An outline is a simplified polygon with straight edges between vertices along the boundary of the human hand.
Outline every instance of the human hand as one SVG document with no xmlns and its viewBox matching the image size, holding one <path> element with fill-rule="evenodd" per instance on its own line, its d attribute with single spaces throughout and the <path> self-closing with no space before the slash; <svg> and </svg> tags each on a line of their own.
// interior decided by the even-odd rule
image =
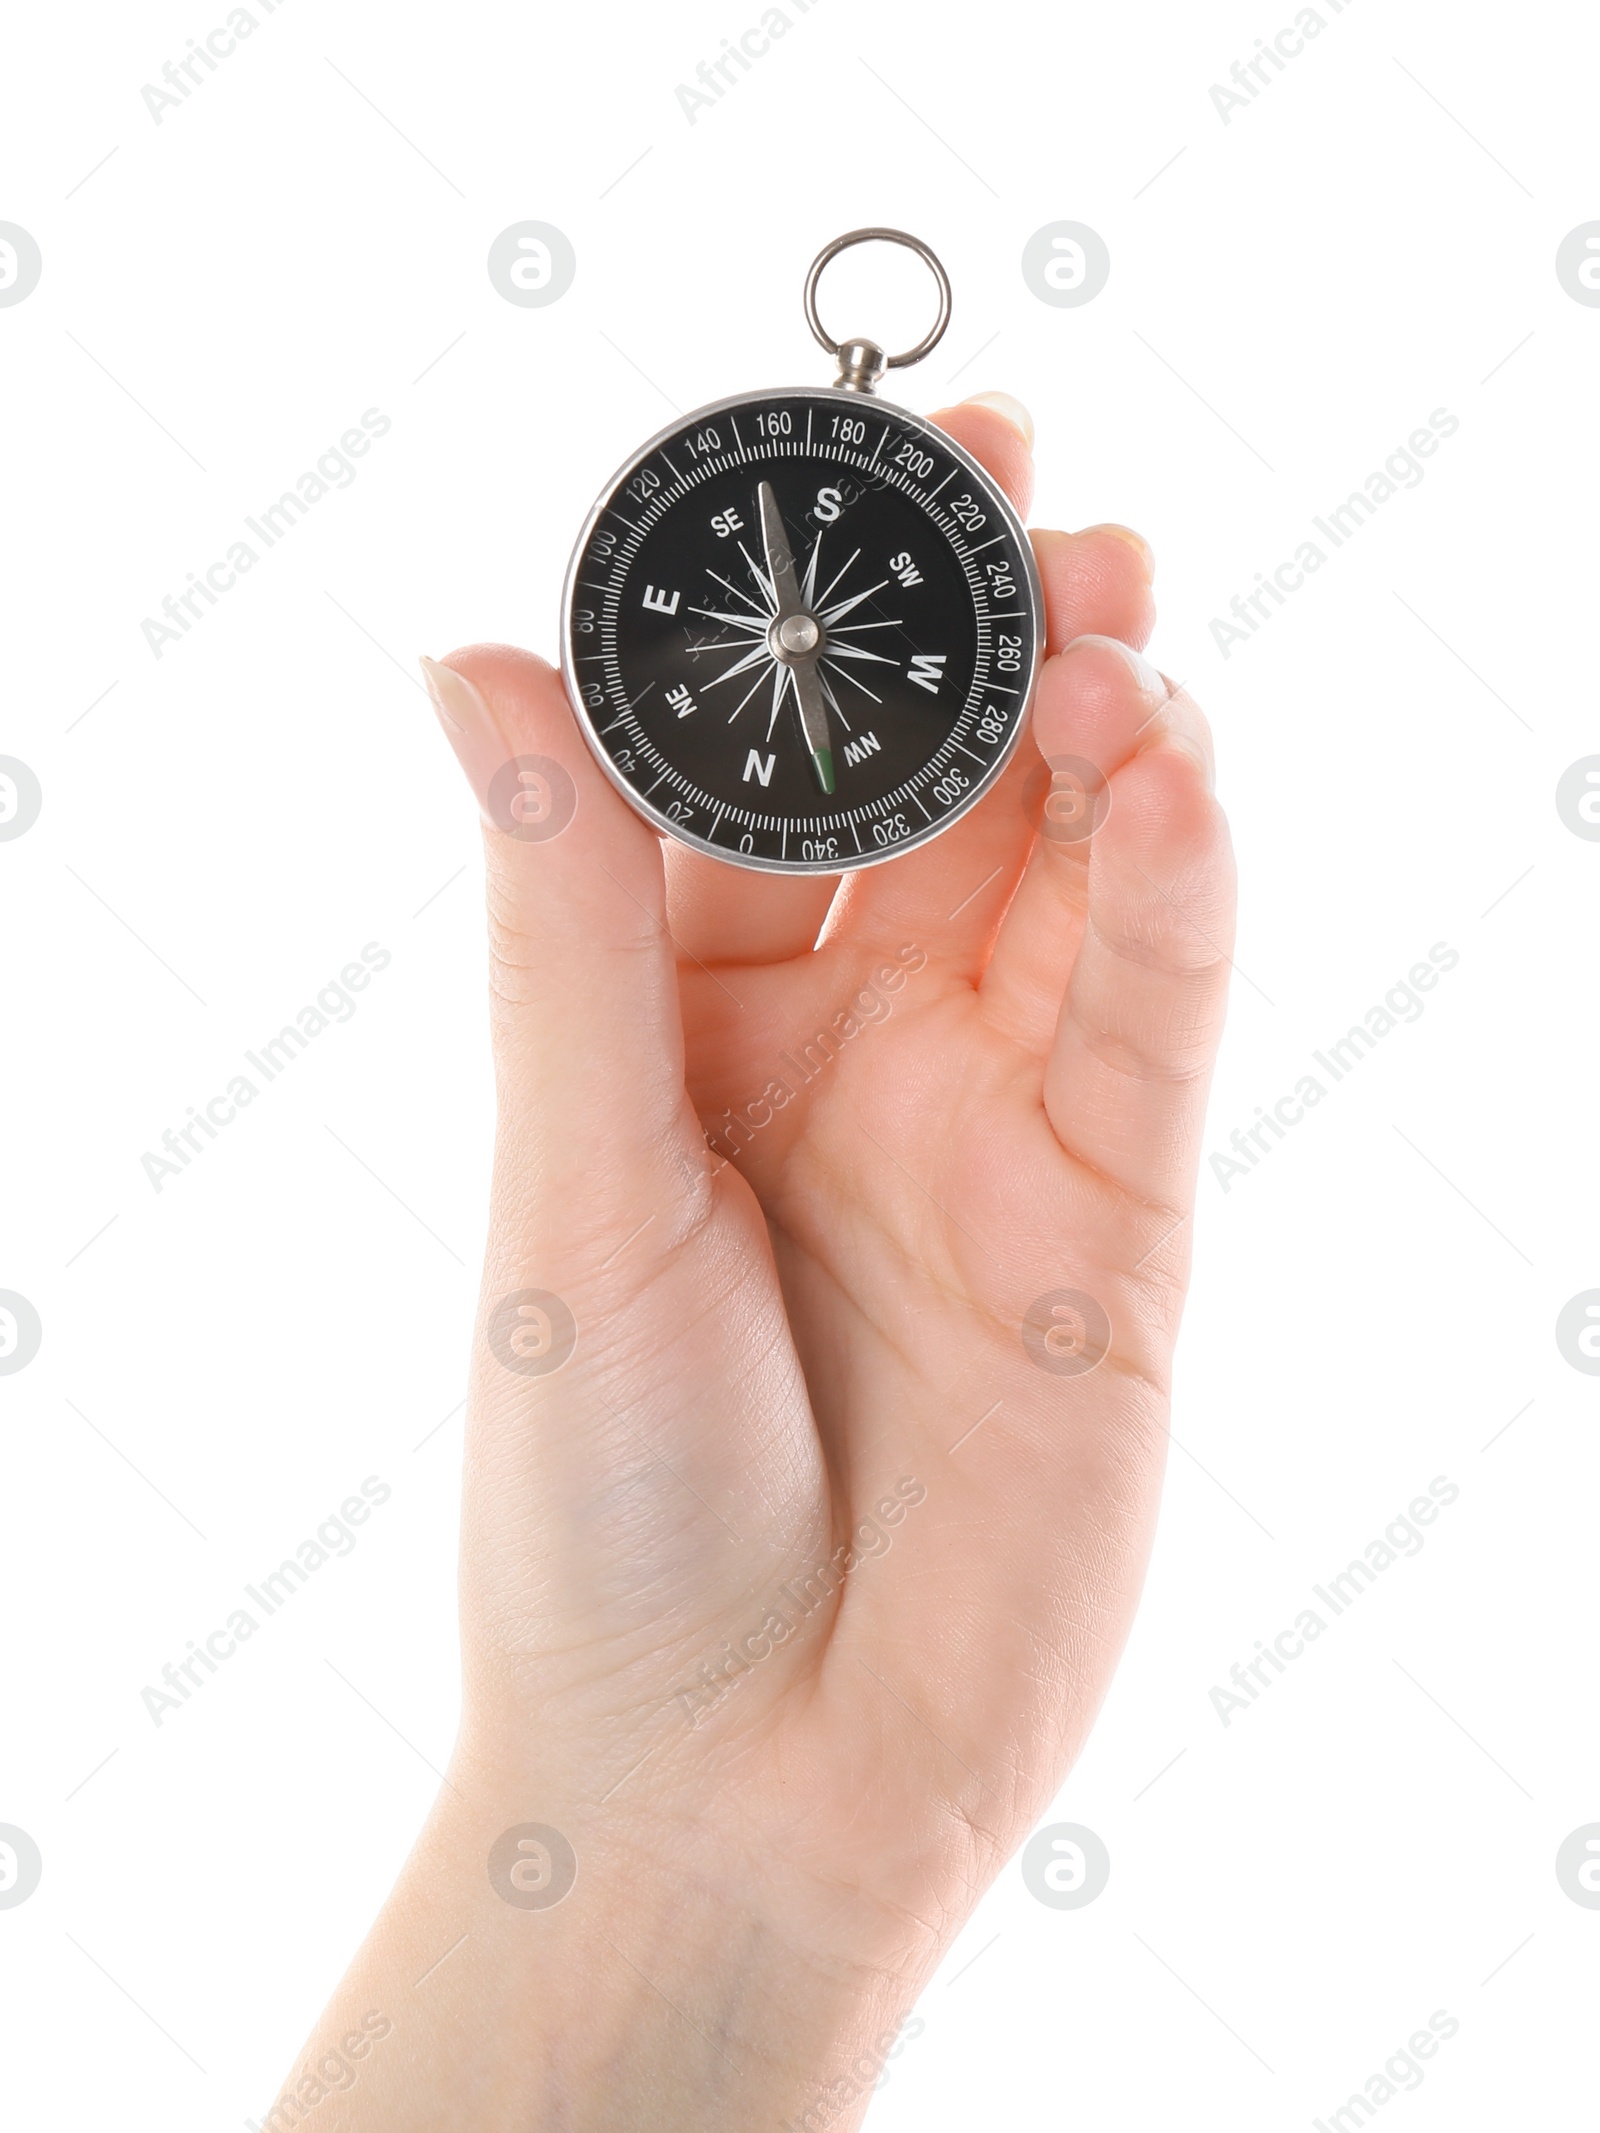
<svg viewBox="0 0 1600 2133">
<path fill-rule="evenodd" d="M 343 2100 L 349 2125 L 378 2128 L 852 2126 L 870 2094 L 873 2061 L 984 1889 L 1059 1788 L 1102 1699 L 1134 1612 L 1155 1520 L 1199 1136 L 1231 948 L 1231 866 L 1202 715 L 1131 652 L 1151 629 L 1147 550 L 1120 529 L 1034 534 L 1049 625 L 1031 732 L 994 790 L 931 845 L 837 881 L 744 874 L 660 838 L 609 785 L 576 729 L 558 671 L 528 653 L 479 646 L 428 672 L 443 725 L 480 799 L 510 756 L 554 758 L 577 789 L 573 820 L 543 842 L 486 829 L 498 1139 L 482 1305 L 474 1338 L 462 1555 L 464 1718 L 449 1782 L 411 1864 L 317 2037 L 379 2007 L 396 2025 Z M 526 1822 L 559 1830 L 578 1862 L 571 1893 L 545 1909 L 500 1900 L 485 1863 L 501 1833 Z M 972 401 L 935 417 L 1028 509 L 1028 442 L 997 408 Z M 517 1368 L 501 1302 L 532 1290 L 560 1299 L 554 1349 Z M 1053 805 L 1045 758 L 1087 760 L 1108 783 L 1090 835 Z"/>
</svg>

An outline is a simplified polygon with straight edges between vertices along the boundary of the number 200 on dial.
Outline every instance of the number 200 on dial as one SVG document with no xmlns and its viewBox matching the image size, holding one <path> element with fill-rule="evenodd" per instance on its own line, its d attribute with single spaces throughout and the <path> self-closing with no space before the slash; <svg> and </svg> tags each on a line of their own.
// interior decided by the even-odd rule
<svg viewBox="0 0 1600 2133">
<path fill-rule="evenodd" d="M 1039 659 L 1041 599 L 1031 544 L 1009 502 L 974 460 L 939 429 L 868 394 L 817 386 L 714 402 L 651 440 L 613 480 L 581 533 L 567 577 L 562 665 L 576 712 L 599 763 L 633 806 L 668 835 L 734 864 L 789 873 L 833 873 L 885 860 L 932 839 L 976 802 L 1000 774 L 1024 731 Z"/>
</svg>

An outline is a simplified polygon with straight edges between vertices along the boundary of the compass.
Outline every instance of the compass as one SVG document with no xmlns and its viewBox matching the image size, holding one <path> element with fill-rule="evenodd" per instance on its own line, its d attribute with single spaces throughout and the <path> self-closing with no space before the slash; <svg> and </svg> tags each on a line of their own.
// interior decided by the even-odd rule
<svg viewBox="0 0 1600 2133">
<path fill-rule="evenodd" d="M 839 237 L 814 261 L 804 290 L 808 323 L 840 367 L 835 384 L 745 393 L 709 403 L 652 437 L 609 482 L 578 538 L 564 592 L 563 670 L 575 713 L 600 766 L 639 814 L 679 841 L 735 865 L 786 873 L 834 873 L 881 862 L 929 841 L 976 803 L 1000 775 L 1025 729 L 1040 653 L 1041 593 L 1030 542 L 1010 502 L 976 461 L 942 430 L 876 395 L 880 375 L 926 356 L 949 323 L 950 290 L 942 265 L 918 238 L 871 228 Z M 942 292 L 938 322 L 917 348 L 889 357 L 871 340 L 831 341 L 817 316 L 815 292 L 822 269 L 840 250 L 873 238 L 909 246 L 928 263 Z"/>
</svg>

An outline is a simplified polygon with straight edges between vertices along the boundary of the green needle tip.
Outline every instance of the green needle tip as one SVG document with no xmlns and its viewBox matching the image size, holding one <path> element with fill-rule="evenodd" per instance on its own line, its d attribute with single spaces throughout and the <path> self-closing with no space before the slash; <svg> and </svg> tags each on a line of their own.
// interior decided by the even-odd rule
<svg viewBox="0 0 1600 2133">
<path fill-rule="evenodd" d="M 832 750 L 828 748 L 813 750 L 813 759 L 822 791 L 826 794 L 832 795 L 836 790 Z"/>
</svg>

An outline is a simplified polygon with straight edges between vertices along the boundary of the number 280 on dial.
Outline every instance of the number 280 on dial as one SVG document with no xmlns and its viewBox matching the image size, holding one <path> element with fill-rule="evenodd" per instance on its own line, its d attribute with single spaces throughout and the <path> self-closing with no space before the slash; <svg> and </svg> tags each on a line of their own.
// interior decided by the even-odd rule
<svg viewBox="0 0 1600 2133">
<path fill-rule="evenodd" d="M 1039 658 L 1040 593 L 1031 545 L 1008 499 L 962 447 L 917 416 L 854 390 L 817 387 L 734 397 L 711 404 L 651 440 L 612 481 L 580 535 L 566 582 L 562 662 L 575 710 L 601 766 L 633 806 L 668 835 L 734 864 L 788 873 L 834 873 L 887 860 L 934 837 L 994 784 L 1025 727 Z"/>
</svg>

